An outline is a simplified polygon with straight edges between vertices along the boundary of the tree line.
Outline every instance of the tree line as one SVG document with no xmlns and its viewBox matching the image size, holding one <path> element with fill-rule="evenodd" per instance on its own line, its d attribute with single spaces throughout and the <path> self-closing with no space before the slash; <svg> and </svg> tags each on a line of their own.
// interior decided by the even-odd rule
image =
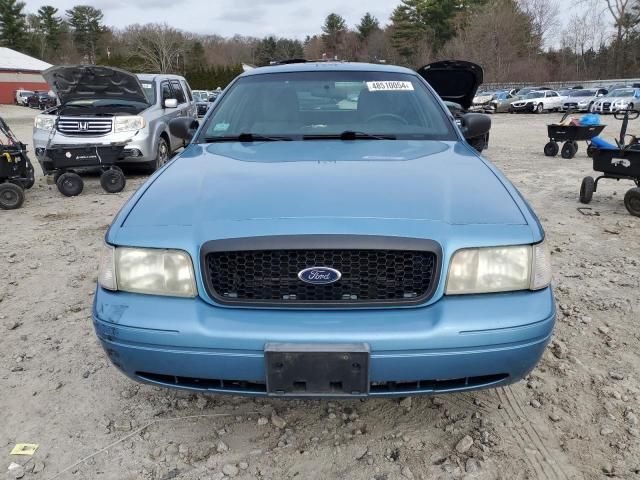
<svg viewBox="0 0 640 480">
<path fill-rule="evenodd" d="M 616 78 L 640 75 L 640 0 L 580 0 L 565 27 L 560 24 L 561 11 L 557 0 L 401 0 L 385 25 L 370 13 L 365 13 L 356 25 L 350 26 L 339 13 L 331 13 L 325 19 L 318 32 L 307 36 L 304 40 L 271 36 L 264 38 L 241 36 L 198 35 L 177 29 L 167 24 L 132 25 L 116 28 L 105 25 L 102 10 L 85 4 L 63 11 L 51 5 L 44 5 L 35 12 L 25 12 L 25 3 L 17 0 L 0 0 L 0 44 L 56 64 L 95 63 L 117 66 L 135 71 L 180 73 L 186 75 L 195 88 L 213 88 L 226 85 L 241 69 L 241 64 L 266 65 L 275 61 L 294 58 L 350 60 L 399 64 L 415 68 L 438 59 L 455 58 L 473 61 L 483 65 L 487 82 L 532 82 Z"/>
</svg>

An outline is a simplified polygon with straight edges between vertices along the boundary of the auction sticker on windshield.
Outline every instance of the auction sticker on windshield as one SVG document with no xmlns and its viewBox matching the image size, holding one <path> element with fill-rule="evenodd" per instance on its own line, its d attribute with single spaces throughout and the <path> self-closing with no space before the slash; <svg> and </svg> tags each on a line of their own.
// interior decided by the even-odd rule
<svg viewBox="0 0 640 480">
<path fill-rule="evenodd" d="M 407 81 L 375 81 L 373 82 L 366 82 L 369 91 L 413 91 L 414 88 L 411 82 Z"/>
</svg>

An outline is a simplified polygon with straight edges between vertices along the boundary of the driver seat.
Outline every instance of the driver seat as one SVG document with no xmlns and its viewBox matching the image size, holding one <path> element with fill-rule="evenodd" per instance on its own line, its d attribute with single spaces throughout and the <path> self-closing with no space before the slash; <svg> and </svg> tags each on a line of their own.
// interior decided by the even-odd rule
<svg viewBox="0 0 640 480">
<path fill-rule="evenodd" d="M 410 92 L 388 91 L 370 91 L 364 87 L 359 94 L 357 108 L 359 122 L 364 123 L 373 116 L 387 114 L 396 115 L 403 118 L 409 124 L 416 125 L 420 124 L 416 109 L 413 101 L 415 96 Z"/>
</svg>

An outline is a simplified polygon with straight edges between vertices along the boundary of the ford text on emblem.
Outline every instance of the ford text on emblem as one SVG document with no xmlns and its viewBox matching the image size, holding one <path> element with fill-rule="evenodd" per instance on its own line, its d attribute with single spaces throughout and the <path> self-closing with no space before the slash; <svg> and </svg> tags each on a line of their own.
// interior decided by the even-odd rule
<svg viewBox="0 0 640 480">
<path fill-rule="evenodd" d="M 317 285 L 331 284 L 337 281 L 341 278 L 341 272 L 335 269 L 327 267 L 311 267 L 303 270 L 298 273 L 298 277 L 301 281 L 312 284 Z"/>
</svg>

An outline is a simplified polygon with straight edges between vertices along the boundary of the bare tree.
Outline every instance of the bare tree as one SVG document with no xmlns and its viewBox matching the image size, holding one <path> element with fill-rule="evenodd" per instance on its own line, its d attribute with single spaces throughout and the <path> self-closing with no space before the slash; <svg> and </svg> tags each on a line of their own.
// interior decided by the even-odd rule
<svg viewBox="0 0 640 480">
<path fill-rule="evenodd" d="M 533 29 L 532 33 L 533 41 L 538 43 L 538 47 L 540 48 L 551 43 L 560 26 L 560 9 L 557 0 L 518 0 L 518 4 L 521 10 L 530 17 Z"/>
<path fill-rule="evenodd" d="M 135 24 L 126 28 L 124 36 L 130 47 L 131 55 L 135 56 L 145 70 L 163 73 L 180 71 L 180 64 L 183 64 L 187 46 L 184 33 L 165 24 L 153 24 L 139 25 Z"/>
<path fill-rule="evenodd" d="M 604 42 L 605 34 L 600 26 L 602 25 L 602 11 L 598 11 L 598 4 L 600 0 L 592 0 L 588 3 L 585 2 L 587 8 L 583 9 L 582 13 L 574 13 L 570 18 L 562 37 L 562 46 L 571 50 L 575 57 L 575 79 L 580 79 L 586 75 L 588 67 L 586 61 L 586 52 L 593 51 Z"/>
<path fill-rule="evenodd" d="M 625 39 L 633 29 L 638 25 L 640 14 L 636 13 L 640 5 L 638 0 L 603 0 L 606 4 L 607 9 L 613 19 L 616 32 L 616 36 L 614 42 L 614 62 L 615 74 L 619 75 L 623 69 L 624 58 L 625 54 L 624 43 Z"/>
</svg>

